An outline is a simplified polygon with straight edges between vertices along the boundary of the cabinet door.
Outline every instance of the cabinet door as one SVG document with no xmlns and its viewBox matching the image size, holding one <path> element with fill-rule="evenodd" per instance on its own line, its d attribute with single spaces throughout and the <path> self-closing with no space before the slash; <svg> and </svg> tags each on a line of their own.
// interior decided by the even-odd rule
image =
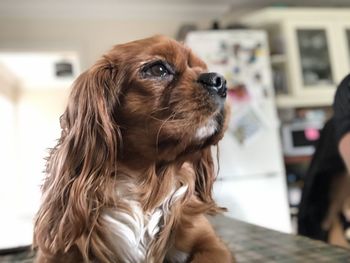
<svg viewBox="0 0 350 263">
<path fill-rule="evenodd" d="M 350 64 L 350 25 L 347 29 L 346 27 L 344 31 L 343 30 L 346 39 L 345 44 L 346 42 L 347 57 L 346 57 L 349 64 Z M 348 71 L 350 71 L 350 67 L 349 66 Z"/>
<path fill-rule="evenodd" d="M 350 72 L 350 22 L 346 22 L 340 21 L 342 22 L 337 22 L 337 32 L 339 37 L 337 43 L 338 41 L 338 48 L 339 46 L 338 52 L 342 52 L 339 55 L 339 63 L 342 63 L 342 67 L 340 72 L 341 78 L 342 78 Z"/>
<path fill-rule="evenodd" d="M 285 24 L 285 30 L 287 42 L 286 45 L 287 57 L 289 61 L 289 83 L 290 91 L 293 96 L 303 98 L 308 97 L 316 102 L 325 103 L 331 103 L 333 98 L 336 85 L 339 80 L 337 74 L 339 67 L 336 62 L 337 60 L 336 44 L 333 40 L 336 36 L 334 30 L 334 24 L 330 22 L 316 21 L 300 21 L 296 22 L 289 22 Z"/>
</svg>

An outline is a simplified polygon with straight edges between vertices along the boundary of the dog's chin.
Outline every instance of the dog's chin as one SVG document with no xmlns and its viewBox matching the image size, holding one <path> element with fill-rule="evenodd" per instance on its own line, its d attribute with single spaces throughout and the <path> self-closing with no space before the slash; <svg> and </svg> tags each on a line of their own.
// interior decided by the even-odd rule
<svg viewBox="0 0 350 263">
<path fill-rule="evenodd" d="M 225 114 L 223 108 L 222 110 L 204 123 L 202 126 L 198 127 L 195 133 L 194 138 L 195 141 L 205 141 L 209 139 L 222 132 L 224 124 L 224 122 Z"/>
<path fill-rule="evenodd" d="M 219 105 L 217 110 L 215 114 L 209 118 L 206 122 L 197 128 L 195 134 L 195 140 L 204 142 L 207 141 L 215 141 L 215 137 L 220 137 L 219 139 L 221 139 L 220 135 L 224 133 L 225 129 L 225 125 L 226 113 L 224 101 L 224 99 Z"/>
<path fill-rule="evenodd" d="M 210 119 L 207 123 L 200 127 L 196 129 L 195 137 L 194 139 L 198 141 L 203 141 L 213 136 L 220 128 L 218 123 L 216 119 L 214 118 L 215 119 Z"/>
<path fill-rule="evenodd" d="M 177 157 L 185 157 L 191 155 L 196 152 L 200 152 L 203 149 L 208 147 L 212 145 L 216 145 L 222 138 L 226 129 L 226 123 L 227 119 L 226 112 L 223 106 L 219 112 L 206 121 L 205 123 L 197 128 L 193 138 L 189 142 L 187 146 Z"/>
</svg>

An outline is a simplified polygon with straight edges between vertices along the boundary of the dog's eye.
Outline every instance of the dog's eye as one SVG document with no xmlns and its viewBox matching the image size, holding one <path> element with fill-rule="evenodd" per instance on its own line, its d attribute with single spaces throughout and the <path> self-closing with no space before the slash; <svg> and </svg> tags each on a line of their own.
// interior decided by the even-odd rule
<svg viewBox="0 0 350 263">
<path fill-rule="evenodd" d="M 170 66 L 166 65 L 162 62 L 157 62 L 153 64 L 148 66 L 144 69 L 144 76 L 154 78 L 165 78 L 169 76 L 174 74 L 172 70 L 171 71 Z"/>
<path fill-rule="evenodd" d="M 149 68 L 149 72 L 152 76 L 159 77 L 164 77 L 169 74 L 169 72 L 164 65 L 160 64 L 155 64 L 157 65 L 154 65 Z"/>
</svg>

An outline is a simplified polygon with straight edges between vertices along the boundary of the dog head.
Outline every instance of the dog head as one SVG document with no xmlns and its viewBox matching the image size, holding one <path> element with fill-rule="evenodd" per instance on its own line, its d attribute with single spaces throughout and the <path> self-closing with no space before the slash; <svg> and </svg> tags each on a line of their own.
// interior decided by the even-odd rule
<svg viewBox="0 0 350 263">
<path fill-rule="evenodd" d="M 116 46 L 88 71 L 81 75 L 74 87 L 69 106 L 64 117 L 68 122 L 65 128 L 69 130 L 75 129 L 79 133 L 86 133 L 76 137 L 82 139 L 93 132 L 100 137 L 96 143 L 104 144 L 104 151 L 109 150 L 112 158 L 118 153 L 121 159 L 127 160 L 172 161 L 181 156 L 195 152 L 211 144 L 216 144 L 222 136 L 226 113 L 225 103 L 226 91 L 226 82 L 222 76 L 216 73 L 208 73 L 206 65 L 187 48 L 181 44 L 165 37 L 159 36 Z"/>
</svg>

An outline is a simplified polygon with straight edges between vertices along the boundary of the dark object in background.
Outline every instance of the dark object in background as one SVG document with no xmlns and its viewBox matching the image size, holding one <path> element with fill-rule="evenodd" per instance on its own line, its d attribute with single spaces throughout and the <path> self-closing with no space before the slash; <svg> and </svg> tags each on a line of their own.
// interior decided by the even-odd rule
<svg viewBox="0 0 350 263">
<path fill-rule="evenodd" d="M 27 253 L 32 251 L 31 246 L 23 246 L 19 247 L 4 249 L 0 249 L 0 256 L 9 255 L 14 254 Z M 2 262 L 1 259 L 0 262 Z"/>
<path fill-rule="evenodd" d="M 226 27 L 226 29 L 237 30 L 243 30 L 250 29 L 249 27 L 243 24 L 237 23 L 231 23 L 233 24 L 228 24 Z"/>
<path fill-rule="evenodd" d="M 327 241 L 328 237 L 328 232 L 322 229 L 322 223 L 326 216 L 330 205 L 330 192 L 333 179 L 342 174 L 345 170 L 345 166 L 339 154 L 335 133 L 335 123 L 334 118 L 327 121 L 321 132 L 320 138 L 316 146 L 316 149 L 306 175 L 304 185 L 301 202 L 299 207 L 298 228 L 298 234 L 300 234 L 315 239 Z"/>
<path fill-rule="evenodd" d="M 197 26 L 193 24 L 183 24 L 179 29 L 176 36 L 176 40 L 180 41 L 184 41 L 188 33 L 194 31 L 198 30 Z"/>
<path fill-rule="evenodd" d="M 55 75 L 58 77 L 73 77 L 73 67 L 72 63 L 64 61 L 60 61 L 55 63 Z"/>
<path fill-rule="evenodd" d="M 220 29 L 220 25 L 219 21 L 213 21 L 212 24 L 212 30 L 219 30 Z"/>
<path fill-rule="evenodd" d="M 8 263 L 12 262 L 17 263 L 31 263 L 35 262 L 36 252 L 30 247 L 32 246 L 24 246 L 26 247 L 21 247 L 6 249 L 0 249 L 0 262 L 4 263 Z"/>
<path fill-rule="evenodd" d="M 341 139 L 346 133 L 350 132 L 350 74 L 349 74 L 342 80 L 337 89 L 335 96 L 333 105 L 334 113 L 335 124 L 336 129 L 335 133 L 337 145 Z"/>
</svg>

